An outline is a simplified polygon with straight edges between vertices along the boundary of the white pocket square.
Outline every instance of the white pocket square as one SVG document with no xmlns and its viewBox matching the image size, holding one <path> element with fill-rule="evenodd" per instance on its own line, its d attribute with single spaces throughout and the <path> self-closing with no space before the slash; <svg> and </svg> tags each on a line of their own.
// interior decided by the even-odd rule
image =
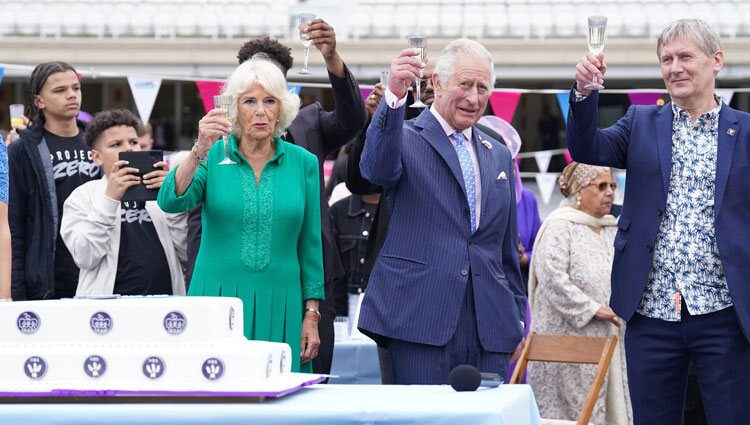
<svg viewBox="0 0 750 425">
<path fill-rule="evenodd" d="M 496 180 L 507 180 L 507 176 L 505 172 L 503 171 L 501 171 L 497 177 Z"/>
</svg>

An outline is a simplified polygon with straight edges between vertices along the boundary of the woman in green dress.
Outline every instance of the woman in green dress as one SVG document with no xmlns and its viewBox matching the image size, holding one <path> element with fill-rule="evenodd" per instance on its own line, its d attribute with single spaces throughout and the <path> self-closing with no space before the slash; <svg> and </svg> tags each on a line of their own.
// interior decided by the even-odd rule
<svg viewBox="0 0 750 425">
<path fill-rule="evenodd" d="M 318 345 L 319 302 L 324 296 L 318 165 L 314 155 L 279 138 L 298 113 L 300 102 L 298 97 L 288 92 L 284 76 L 278 67 L 265 59 L 246 61 L 236 69 L 226 82 L 223 93 L 233 97 L 229 111 L 219 108 L 213 109 L 199 122 L 199 135 L 191 153 L 168 175 L 158 195 L 158 204 L 166 212 L 183 212 L 203 203 L 202 225 L 204 230 L 188 295 L 240 297 L 244 304 L 244 331 L 247 339 L 286 342 L 292 347 L 292 371 L 312 372 L 311 359 L 317 356 Z M 227 157 L 236 164 L 220 164 L 225 157 L 224 144 L 219 138 L 227 135 L 228 139 Z"/>
</svg>

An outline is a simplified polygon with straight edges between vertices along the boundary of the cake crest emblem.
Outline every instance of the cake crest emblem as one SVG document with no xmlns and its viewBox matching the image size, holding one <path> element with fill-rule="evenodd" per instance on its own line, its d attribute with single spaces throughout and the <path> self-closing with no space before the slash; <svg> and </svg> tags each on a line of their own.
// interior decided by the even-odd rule
<svg viewBox="0 0 750 425">
<path fill-rule="evenodd" d="M 39 316 L 35 313 L 31 311 L 27 311 L 20 314 L 17 320 L 17 326 L 20 331 L 25 334 L 33 334 L 39 329 L 40 325 L 40 320 Z"/>
<path fill-rule="evenodd" d="M 91 316 L 90 323 L 90 327 L 95 333 L 99 335 L 103 335 L 107 334 L 112 330 L 113 324 L 111 317 L 108 313 L 104 312 L 98 312 Z"/>
<path fill-rule="evenodd" d="M 106 372 L 107 366 L 105 359 L 102 357 L 97 355 L 93 355 L 88 357 L 84 362 L 84 371 L 88 376 L 93 378 L 97 378 L 101 376 Z"/>
<path fill-rule="evenodd" d="M 223 363 L 220 359 L 216 358 L 209 358 L 203 363 L 202 367 L 202 371 L 205 378 L 211 381 L 220 379 L 223 375 L 224 371 L 224 367 Z"/>
<path fill-rule="evenodd" d="M 168 313 L 165 317 L 163 322 L 165 330 L 172 335 L 177 335 L 182 334 L 186 327 L 187 321 L 184 315 L 180 312 L 176 311 L 173 311 Z"/>
<path fill-rule="evenodd" d="M 266 378 L 270 378 L 273 372 L 273 358 L 271 354 L 269 354 L 267 359 L 266 370 Z"/>
<path fill-rule="evenodd" d="M 153 356 L 148 358 L 144 361 L 142 370 L 145 376 L 150 379 L 158 379 L 164 374 L 165 370 L 165 362 L 159 357 Z"/>
<path fill-rule="evenodd" d="M 43 378 L 46 374 L 47 370 L 47 365 L 43 358 L 36 356 L 32 356 L 27 359 L 24 364 L 24 374 L 31 379 L 35 380 L 39 380 Z"/>
<path fill-rule="evenodd" d="M 280 373 L 284 373 L 285 372 L 287 368 L 287 364 L 289 360 L 287 357 L 286 351 L 282 351 L 280 361 Z"/>
</svg>

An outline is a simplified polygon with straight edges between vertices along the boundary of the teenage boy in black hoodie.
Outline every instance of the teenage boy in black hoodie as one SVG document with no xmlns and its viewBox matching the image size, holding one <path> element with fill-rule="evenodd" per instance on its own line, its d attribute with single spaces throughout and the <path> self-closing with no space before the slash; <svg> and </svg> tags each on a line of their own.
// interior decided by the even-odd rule
<svg viewBox="0 0 750 425">
<path fill-rule="evenodd" d="M 63 204 L 71 192 L 80 185 L 100 176 L 99 167 L 91 162 L 91 154 L 83 141 L 83 124 L 77 120 L 82 98 L 80 81 L 74 68 L 65 62 L 47 62 L 38 65 L 30 75 L 28 105 L 32 126 L 21 132 L 19 141 L 8 148 L 10 195 L 9 221 L 12 239 L 12 299 L 20 300 L 58 299 L 75 295 L 79 271 L 59 234 Z"/>
</svg>

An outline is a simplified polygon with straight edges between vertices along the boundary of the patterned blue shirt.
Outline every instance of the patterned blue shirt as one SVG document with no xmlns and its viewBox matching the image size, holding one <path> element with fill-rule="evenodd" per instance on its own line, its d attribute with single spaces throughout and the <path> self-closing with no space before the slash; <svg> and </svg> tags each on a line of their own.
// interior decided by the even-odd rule
<svg viewBox="0 0 750 425">
<path fill-rule="evenodd" d="M 673 114 L 672 153 L 671 175 L 667 197 L 666 212 L 661 221 L 655 244 L 654 255 L 645 290 L 637 310 L 641 314 L 648 317 L 674 322 L 682 320 L 678 300 L 685 303 L 691 315 L 701 315 L 721 310 L 732 305 L 726 278 L 719 254 L 714 228 L 714 202 L 720 104 L 715 109 L 701 115 L 693 125 L 689 113 L 672 103 Z"/>
<path fill-rule="evenodd" d="M 4 202 L 7 206 L 8 202 L 8 162 L 7 149 L 3 140 L 2 136 L 0 136 L 0 202 Z"/>
</svg>

